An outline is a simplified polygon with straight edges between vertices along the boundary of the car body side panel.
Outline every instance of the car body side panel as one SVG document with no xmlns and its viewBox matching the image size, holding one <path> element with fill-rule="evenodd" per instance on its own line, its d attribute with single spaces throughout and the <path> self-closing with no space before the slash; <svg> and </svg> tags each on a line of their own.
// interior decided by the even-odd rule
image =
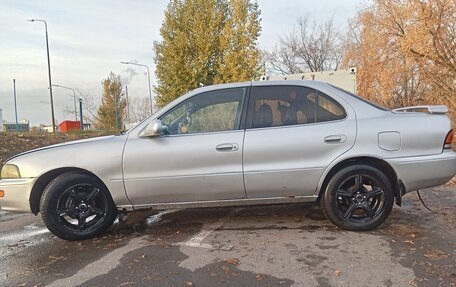
<svg viewBox="0 0 456 287">
<path fill-rule="evenodd" d="M 335 160 L 332 164 L 328 166 L 320 179 L 317 192 L 321 189 L 324 179 L 333 167 L 344 160 L 361 157 L 370 157 L 386 161 L 395 171 L 399 179 L 403 182 L 407 192 L 419 189 L 443 184 L 450 180 L 455 174 L 454 170 L 456 163 L 453 158 L 456 153 L 451 151 L 442 152 L 445 136 L 451 128 L 451 122 L 446 115 L 418 113 L 395 113 L 388 111 L 380 111 L 379 113 L 368 115 L 357 111 L 358 123 L 358 135 L 356 143 L 352 149 Z M 385 133 L 394 135 L 392 142 L 381 142 L 382 137 Z"/>
<path fill-rule="evenodd" d="M 124 179 L 128 196 L 134 205 L 144 205 L 160 203 L 239 199 L 245 198 L 242 170 L 242 145 L 244 134 L 243 130 L 220 132 L 198 134 L 190 134 L 150 138 L 130 137 L 125 148 L 124 161 Z M 223 144 L 237 145 L 237 150 L 218 151 L 216 147 Z"/>
<path fill-rule="evenodd" d="M 456 173 L 456 153 L 452 151 L 446 151 L 438 155 L 412 157 L 388 159 L 386 160 L 396 171 L 396 172 L 403 183 L 407 192 L 420 189 L 441 185 L 446 183 L 454 177 Z"/>
<path fill-rule="evenodd" d="M 31 191 L 36 181 L 36 178 L 21 178 L 19 179 L 4 179 L 0 181 L 0 189 L 5 191 L 4 197 L 1 198 L 0 203 L 0 208 L 3 210 L 13 212 L 31 212 L 31 209 L 29 201 Z"/>
<path fill-rule="evenodd" d="M 114 201 L 117 205 L 128 206 L 131 204 L 126 196 L 122 178 L 122 153 L 127 135 L 94 138 L 90 140 L 70 142 L 28 152 L 21 156 L 17 156 L 8 161 L 8 163 L 18 165 L 22 178 L 35 179 L 48 172 L 56 169 L 65 168 L 74 168 L 86 170 L 100 178 L 107 187 L 111 193 Z"/>
<path fill-rule="evenodd" d="M 397 114 L 389 112 L 385 112 L 385 114 L 379 117 L 359 118 L 358 126 L 359 128 L 359 137 L 355 147 L 357 153 L 373 153 L 382 158 L 408 157 L 419 156 L 433 155 L 442 153 L 445 138 L 451 127 L 450 121 L 446 115 L 410 114 L 409 113 Z M 394 142 L 391 142 L 392 138 L 389 138 L 390 142 L 385 142 L 385 134 L 394 135 Z"/>
<path fill-rule="evenodd" d="M 247 130 L 244 147 L 244 174 L 246 191 L 249 198 L 259 198 L 283 196 L 308 196 L 314 194 L 319 180 L 326 166 L 354 145 L 356 134 L 356 123 L 353 117 L 342 121 L 281 127 L 268 128 Z M 340 135 L 346 138 L 346 141 L 339 143 L 326 143 L 324 138 L 333 135 Z"/>
</svg>

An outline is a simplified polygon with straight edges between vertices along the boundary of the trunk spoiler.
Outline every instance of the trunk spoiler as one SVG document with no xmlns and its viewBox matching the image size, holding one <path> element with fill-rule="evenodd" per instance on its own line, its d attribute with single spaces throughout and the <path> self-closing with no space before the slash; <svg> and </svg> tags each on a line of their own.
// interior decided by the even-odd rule
<svg viewBox="0 0 456 287">
<path fill-rule="evenodd" d="M 447 106 L 443 105 L 424 105 L 422 106 L 416 106 L 400 108 L 392 110 L 394 112 L 424 112 L 430 114 L 445 114 L 449 111 Z"/>
</svg>

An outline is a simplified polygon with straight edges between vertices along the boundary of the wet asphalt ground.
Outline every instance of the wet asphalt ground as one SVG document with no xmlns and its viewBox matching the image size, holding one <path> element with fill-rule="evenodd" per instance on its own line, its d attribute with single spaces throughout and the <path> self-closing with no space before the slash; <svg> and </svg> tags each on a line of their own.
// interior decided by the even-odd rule
<svg viewBox="0 0 456 287">
<path fill-rule="evenodd" d="M 58 239 L 46 230 L 38 215 L 0 213 L 0 286 L 456 286 L 456 187 L 443 186 L 422 192 L 423 199 L 436 213 L 431 213 L 423 207 L 416 193 L 406 194 L 402 209 L 396 206 L 386 223 L 376 230 L 369 232 L 349 232 L 338 229 L 325 219 L 318 206 L 305 204 L 225 208 L 173 210 L 154 215 L 150 212 L 140 213 L 131 216 L 125 224 L 115 224 L 108 233 L 99 238 L 78 242 L 69 242 Z"/>
</svg>

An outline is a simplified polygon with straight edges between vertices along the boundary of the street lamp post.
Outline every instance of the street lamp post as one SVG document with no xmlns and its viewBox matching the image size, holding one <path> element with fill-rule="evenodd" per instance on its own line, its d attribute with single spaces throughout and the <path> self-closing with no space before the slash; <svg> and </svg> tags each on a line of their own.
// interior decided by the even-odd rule
<svg viewBox="0 0 456 287">
<path fill-rule="evenodd" d="M 148 79 L 148 87 L 149 91 L 150 105 L 151 114 L 153 114 L 153 107 L 152 100 L 151 87 L 150 74 L 150 70 L 148 66 L 143 64 L 136 63 L 130 62 L 122 61 L 119 63 L 126 64 L 135 65 L 145 67 L 147 69 Z"/>
<path fill-rule="evenodd" d="M 76 122 L 78 120 L 77 115 L 77 108 L 76 97 L 75 90 L 72 88 L 60 85 L 53 84 L 52 86 L 61 88 L 71 90 L 73 92 L 74 100 L 74 108 L 75 118 Z"/>
<path fill-rule="evenodd" d="M 16 119 L 15 125 L 15 129 L 17 133 L 19 130 L 18 118 L 17 107 L 16 89 L 16 81 L 17 80 L 13 79 L 13 92 L 14 100 L 15 116 L 15 121 Z M 0 124 L 4 124 L 2 123 L 0 123 Z"/>
<path fill-rule="evenodd" d="M 119 123 L 118 118 L 118 98 L 116 95 L 115 100 L 115 127 L 117 131 L 118 129 L 118 121 Z"/>
<path fill-rule="evenodd" d="M 54 107 L 52 89 L 51 71 L 50 64 L 50 56 L 49 51 L 48 36 L 47 23 L 45 20 L 37 19 L 30 19 L 29 22 L 43 22 L 45 25 L 46 47 L 47 51 L 48 75 L 49 83 L 50 98 L 51 110 L 52 126 L 52 130 L 54 134 L 55 132 L 55 122 Z"/>
<path fill-rule="evenodd" d="M 84 130 L 83 115 L 83 101 L 80 97 L 79 101 L 80 117 L 80 126 L 81 130 Z"/>
</svg>

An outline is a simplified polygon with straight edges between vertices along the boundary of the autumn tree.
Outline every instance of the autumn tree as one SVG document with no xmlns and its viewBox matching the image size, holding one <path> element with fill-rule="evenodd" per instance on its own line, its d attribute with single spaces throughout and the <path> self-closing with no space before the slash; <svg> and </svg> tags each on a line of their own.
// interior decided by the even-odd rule
<svg viewBox="0 0 456 287">
<path fill-rule="evenodd" d="M 260 74 L 260 65 L 261 53 L 257 46 L 257 41 L 261 31 L 260 20 L 260 12 L 257 2 L 253 3 L 249 0 L 230 0 L 228 4 L 226 19 L 220 38 L 220 53 L 217 64 L 218 68 L 215 79 L 215 83 L 222 83 L 248 81 L 255 79 Z"/>
<path fill-rule="evenodd" d="M 260 12 L 257 4 L 247 0 L 171 0 L 165 12 L 165 19 L 160 31 L 163 40 L 154 43 L 157 83 L 155 87 L 157 105 L 161 107 L 190 90 L 200 86 L 224 82 L 251 80 L 258 75 L 260 56 L 256 43 L 260 33 Z"/>
<path fill-rule="evenodd" d="M 427 1 L 409 0 L 404 10 L 410 23 L 405 22 L 404 25 L 407 30 L 402 31 L 403 45 L 403 49 L 407 56 L 411 57 L 421 72 L 429 88 L 426 95 L 428 99 L 432 101 L 437 99 L 438 102 L 448 105 L 452 108 L 452 114 L 456 120 L 456 8 L 456 1 L 452 0 L 441 0 Z"/>
<path fill-rule="evenodd" d="M 311 72 L 337 70 L 341 62 L 343 54 L 340 34 L 338 30 L 335 26 L 332 18 L 322 24 L 318 24 L 310 21 L 308 17 L 301 17 L 298 21 L 298 25 L 289 33 L 279 38 L 279 44 L 271 51 L 266 51 L 266 62 L 272 72 L 284 74 L 292 74 L 306 72 Z"/>
<path fill-rule="evenodd" d="M 358 70 L 358 92 L 364 96 L 391 107 L 410 106 L 408 105 L 439 103 L 448 105 L 452 109 L 453 117 L 456 110 L 456 35 L 456 2 L 451 0 L 435 0 L 431 1 L 411 0 L 375 0 L 372 7 L 361 12 L 351 23 L 344 61 L 344 66 L 356 66 Z"/>
<path fill-rule="evenodd" d="M 123 91 L 121 81 L 119 76 L 111 72 L 108 77 L 102 81 L 103 92 L 101 104 L 98 109 L 97 120 L 97 127 L 103 129 L 121 129 L 123 126 L 123 119 L 125 114 L 126 108 L 126 102 Z"/>
</svg>

